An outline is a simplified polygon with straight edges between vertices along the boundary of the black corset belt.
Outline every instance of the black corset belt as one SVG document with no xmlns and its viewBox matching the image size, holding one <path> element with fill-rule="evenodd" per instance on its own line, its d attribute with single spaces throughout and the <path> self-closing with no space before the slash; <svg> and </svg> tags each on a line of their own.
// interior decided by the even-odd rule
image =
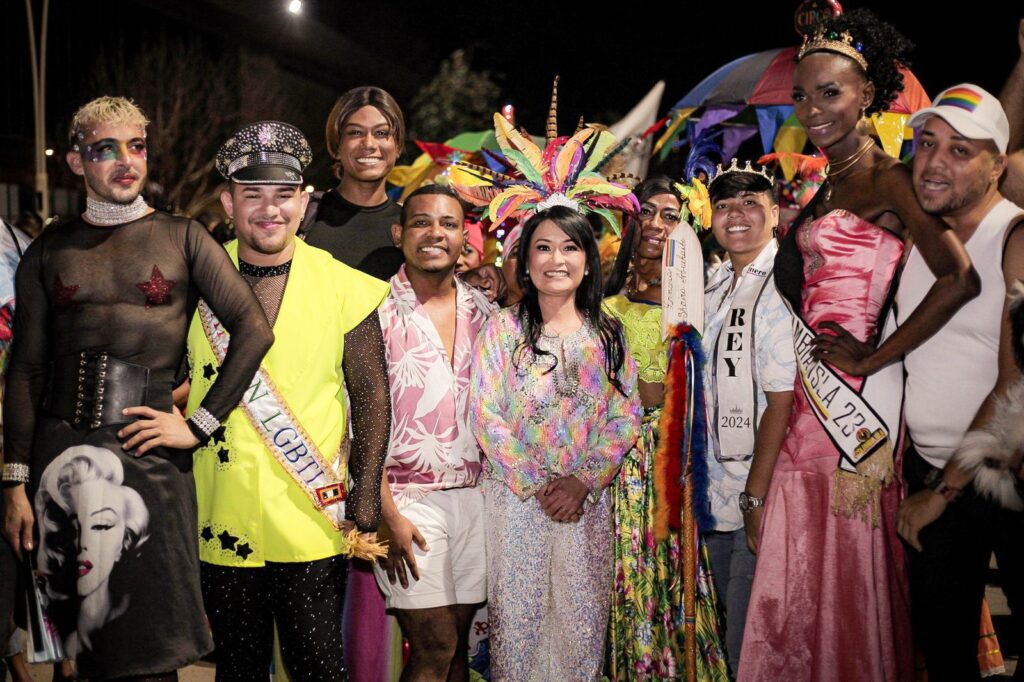
<svg viewBox="0 0 1024 682">
<path fill-rule="evenodd" d="M 94 429 L 133 422 L 135 418 L 122 414 L 125 408 L 146 405 L 162 411 L 170 411 L 171 403 L 170 388 L 173 377 L 170 371 L 154 371 L 147 367 L 123 361 L 104 352 L 83 352 L 78 355 L 59 358 L 53 363 L 47 403 L 48 410 L 78 429 Z"/>
</svg>

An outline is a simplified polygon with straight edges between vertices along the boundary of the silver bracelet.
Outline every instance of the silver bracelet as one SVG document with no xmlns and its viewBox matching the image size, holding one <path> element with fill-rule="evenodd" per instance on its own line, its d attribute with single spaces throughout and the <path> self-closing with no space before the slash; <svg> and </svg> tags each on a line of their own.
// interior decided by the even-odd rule
<svg viewBox="0 0 1024 682">
<path fill-rule="evenodd" d="M 221 425 L 221 424 L 209 411 L 202 407 L 198 407 L 189 418 L 189 421 L 193 423 L 197 428 L 209 438 Z"/>
<path fill-rule="evenodd" d="M 4 463 L 2 471 L 2 482 L 24 483 L 28 483 L 30 476 L 30 469 L 29 465 L 22 463 Z"/>
</svg>

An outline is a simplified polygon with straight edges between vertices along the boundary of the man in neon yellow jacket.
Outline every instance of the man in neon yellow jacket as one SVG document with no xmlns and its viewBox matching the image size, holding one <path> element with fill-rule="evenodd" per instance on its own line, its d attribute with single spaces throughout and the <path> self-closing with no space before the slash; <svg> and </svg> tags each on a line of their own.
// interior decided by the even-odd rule
<svg viewBox="0 0 1024 682">
<path fill-rule="evenodd" d="M 353 525 L 362 533 L 375 532 L 380 514 L 380 483 L 390 427 L 390 406 L 385 353 L 376 309 L 388 292 L 387 284 L 348 267 L 295 237 L 308 197 L 302 190 L 302 172 L 312 157 L 300 130 L 274 121 L 252 124 L 237 132 L 218 152 L 217 167 L 231 183 L 220 199 L 234 222 L 238 239 L 224 247 L 257 296 L 275 332 L 275 341 L 240 403 L 209 443 L 195 453 L 204 602 L 216 642 L 219 681 L 265 679 L 272 654 L 273 630 L 276 622 L 284 663 L 295 679 L 345 680 L 340 624 L 346 565 Z M 190 410 L 198 404 L 215 377 L 229 339 L 212 312 L 201 302 L 189 332 L 188 352 L 191 371 Z M 347 437 L 351 410 L 351 442 Z"/>
</svg>

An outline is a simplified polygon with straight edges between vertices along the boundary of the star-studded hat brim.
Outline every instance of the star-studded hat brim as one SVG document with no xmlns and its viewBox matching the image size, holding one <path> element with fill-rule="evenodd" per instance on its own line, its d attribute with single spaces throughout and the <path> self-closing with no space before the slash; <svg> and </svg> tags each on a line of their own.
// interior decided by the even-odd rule
<svg viewBox="0 0 1024 682">
<path fill-rule="evenodd" d="M 297 186 L 303 183 L 303 177 L 292 168 L 278 165 L 267 165 L 248 166 L 239 170 L 229 178 L 234 182 L 240 184 L 259 184 L 292 185 Z"/>
</svg>

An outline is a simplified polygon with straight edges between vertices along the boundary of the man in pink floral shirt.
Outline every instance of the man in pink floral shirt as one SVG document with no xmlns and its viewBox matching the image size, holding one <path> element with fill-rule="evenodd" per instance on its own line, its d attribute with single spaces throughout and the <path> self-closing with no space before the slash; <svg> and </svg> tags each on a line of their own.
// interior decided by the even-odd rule
<svg viewBox="0 0 1024 682">
<path fill-rule="evenodd" d="M 463 208 L 456 194 L 444 186 L 430 185 L 410 194 L 402 209 L 401 224 L 392 226 L 393 240 L 402 250 L 406 262 L 390 282 L 392 291 L 378 309 L 388 358 L 393 415 L 391 439 L 382 489 L 382 520 L 379 536 L 389 542 L 389 554 L 375 569 L 378 582 L 411 647 L 404 679 L 429 680 L 467 680 L 467 640 L 474 611 L 486 598 L 486 576 L 483 501 L 477 486 L 481 468 L 480 453 L 467 419 L 472 347 L 481 326 L 493 307 L 482 294 L 455 277 L 455 267 L 464 247 Z"/>
</svg>

